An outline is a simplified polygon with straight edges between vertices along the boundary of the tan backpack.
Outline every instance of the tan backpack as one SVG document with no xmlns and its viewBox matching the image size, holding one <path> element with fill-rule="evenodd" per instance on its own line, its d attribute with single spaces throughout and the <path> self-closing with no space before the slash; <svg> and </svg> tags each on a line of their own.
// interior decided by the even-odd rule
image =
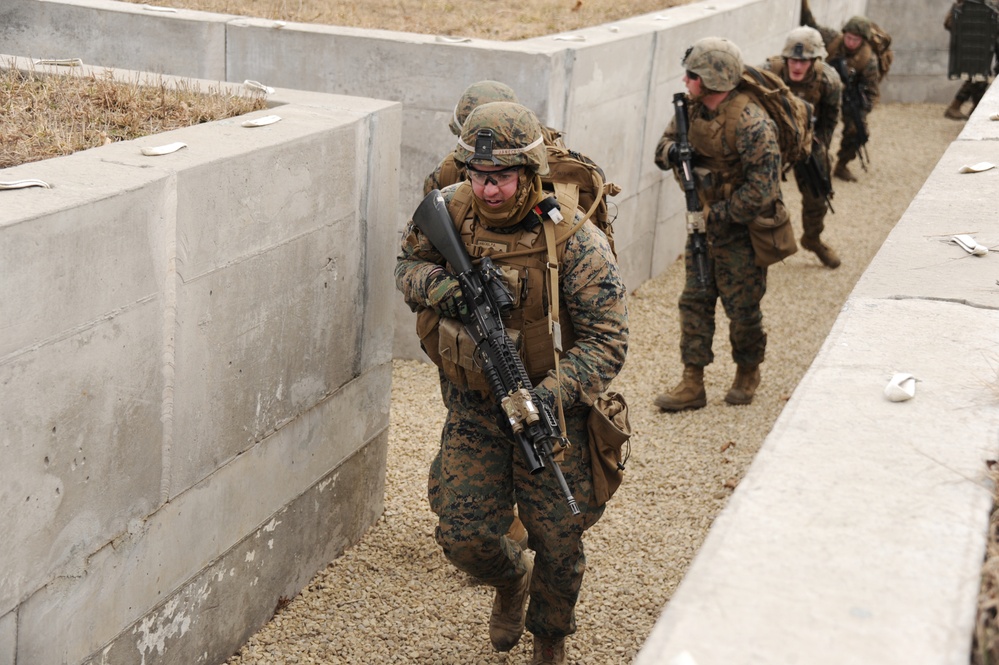
<svg viewBox="0 0 999 665">
<path fill-rule="evenodd" d="M 892 38 L 886 31 L 877 24 L 871 21 L 871 37 L 870 42 L 872 49 L 878 58 L 879 81 L 884 79 L 889 72 L 894 60 L 894 53 L 891 48 Z"/>
<path fill-rule="evenodd" d="M 744 93 L 758 103 L 776 124 L 778 132 L 778 141 L 783 167 L 788 168 L 810 156 L 814 131 L 812 120 L 813 110 L 811 104 L 793 94 L 780 77 L 773 72 L 746 65 L 743 70 L 742 79 L 735 90 Z M 738 118 L 746 104 L 733 104 L 729 109 L 730 116 L 726 122 L 726 128 L 729 145 L 734 146 Z"/>
</svg>

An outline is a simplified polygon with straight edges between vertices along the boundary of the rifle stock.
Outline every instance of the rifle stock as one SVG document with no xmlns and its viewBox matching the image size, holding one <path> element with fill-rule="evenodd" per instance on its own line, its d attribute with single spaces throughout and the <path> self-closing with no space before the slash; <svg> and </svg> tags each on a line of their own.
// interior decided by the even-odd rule
<svg viewBox="0 0 999 665">
<path fill-rule="evenodd" d="M 797 178 L 805 183 L 813 197 L 822 197 L 831 213 L 835 213 L 831 200 L 833 193 L 832 183 L 828 173 L 818 156 L 823 148 L 820 146 L 819 139 L 815 137 L 808 157 L 793 166 Z"/>
<path fill-rule="evenodd" d="M 521 451 L 526 466 L 531 474 L 540 473 L 549 461 L 561 491 L 573 515 L 578 515 L 580 511 L 559 466 L 553 457 L 553 442 L 564 442 L 565 438 L 553 413 L 537 396 L 525 367 L 502 322 L 501 313 L 511 307 L 512 299 L 499 271 L 489 257 L 483 257 L 478 268 L 474 266 L 455 228 L 439 190 L 433 189 L 421 202 L 413 216 L 413 222 L 457 272 L 457 277 L 469 315 L 462 320 L 465 328 L 473 340 L 491 392 L 506 418 L 512 435 Z"/>
<path fill-rule="evenodd" d="M 696 184 L 693 174 L 693 149 L 688 138 L 689 124 L 686 95 L 682 93 L 675 93 L 673 100 L 675 112 L 677 138 L 676 145 L 680 164 L 679 175 L 685 196 L 687 231 L 691 238 L 692 256 L 696 266 L 698 282 L 703 289 L 708 286 L 707 251 L 705 234 L 706 226 L 702 205 L 696 191 Z"/>
</svg>

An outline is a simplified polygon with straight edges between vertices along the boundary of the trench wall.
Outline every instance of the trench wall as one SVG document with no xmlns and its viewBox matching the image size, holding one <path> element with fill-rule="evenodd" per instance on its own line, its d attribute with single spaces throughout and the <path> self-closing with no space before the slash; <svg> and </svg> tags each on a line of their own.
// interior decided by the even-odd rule
<svg viewBox="0 0 999 665">
<path fill-rule="evenodd" d="M 0 191 L 0 529 L 0 664 L 99 663 L 223 663 L 274 611 L 377 520 L 382 511 L 390 395 L 393 309 L 381 294 L 391 291 L 401 109 L 398 103 L 278 89 L 264 111 L 0 170 L 0 182 L 38 179 L 51 186 Z M 140 148 L 177 142 L 188 146 L 166 156 L 144 156 Z M 245 128 L 240 121 L 273 114 L 282 120 L 264 127 Z M 387 186 L 377 197 L 371 189 L 374 182 Z M 128 81 L 139 74 L 117 71 Z"/>
</svg>

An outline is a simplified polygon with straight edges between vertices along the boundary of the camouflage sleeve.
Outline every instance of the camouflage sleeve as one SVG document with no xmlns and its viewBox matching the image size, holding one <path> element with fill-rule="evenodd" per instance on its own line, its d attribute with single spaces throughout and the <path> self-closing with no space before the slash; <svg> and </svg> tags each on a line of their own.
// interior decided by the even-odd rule
<svg viewBox="0 0 999 665">
<path fill-rule="evenodd" d="M 568 408 L 581 401 L 590 401 L 606 388 L 624 365 L 629 334 L 625 287 L 621 279 L 616 261 L 605 236 L 587 221 L 565 244 L 559 276 L 561 311 L 569 316 L 576 336 L 575 344 L 561 355 L 559 365 L 562 406 Z M 552 370 L 538 386 L 539 397 L 543 399 L 551 395 L 558 382 Z"/>
<path fill-rule="evenodd" d="M 833 67 L 825 62 L 817 59 L 816 63 L 821 67 L 819 74 L 823 79 L 822 95 L 819 101 L 819 107 L 816 111 L 817 118 L 815 126 L 815 133 L 822 143 L 829 148 L 839 118 L 843 85 L 839 75 Z"/>
<path fill-rule="evenodd" d="M 726 220 L 733 223 L 746 224 L 757 216 L 766 213 L 780 194 L 779 186 L 781 167 L 780 154 L 775 124 L 756 103 L 748 103 L 742 113 L 735 134 L 735 148 L 739 155 L 745 181 L 732 194 L 730 198 L 712 204 L 709 219 Z"/>
<path fill-rule="evenodd" d="M 675 115 L 670 121 L 665 130 L 657 145 L 655 153 L 655 162 L 658 167 L 663 170 L 671 170 L 672 168 L 667 159 L 667 152 L 669 148 L 676 140 L 676 119 Z"/>
<path fill-rule="evenodd" d="M 441 166 L 440 164 L 425 178 L 423 192 L 424 196 L 434 189 L 440 189 L 441 187 L 440 182 Z"/>
<path fill-rule="evenodd" d="M 871 108 L 877 105 L 880 95 L 879 80 L 880 80 L 878 55 L 874 53 L 872 48 L 871 56 L 860 75 Z"/>
</svg>

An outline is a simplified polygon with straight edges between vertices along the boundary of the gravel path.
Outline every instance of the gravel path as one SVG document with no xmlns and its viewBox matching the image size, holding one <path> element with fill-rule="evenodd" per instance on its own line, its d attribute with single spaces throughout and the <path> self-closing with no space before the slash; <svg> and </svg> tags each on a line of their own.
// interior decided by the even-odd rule
<svg viewBox="0 0 999 665">
<path fill-rule="evenodd" d="M 962 124 L 942 118 L 943 105 L 883 105 L 871 115 L 870 169 L 857 184 L 835 181 L 834 214 L 827 217 L 824 238 L 840 255 L 844 264 L 834 271 L 823 268 L 814 255 L 803 250 L 770 270 L 769 291 L 762 304 L 769 341 L 761 386 L 753 405 L 733 408 L 721 401 L 735 373 L 720 305 L 715 363 L 707 368 L 708 406 L 692 413 L 662 414 L 651 404 L 655 395 L 673 386 L 680 376 L 677 301 L 682 282 L 682 261 L 638 289 L 630 298 L 631 347 L 625 368 L 613 385 L 628 398 L 635 435 L 625 481 L 601 520 L 586 536 L 588 567 L 577 609 L 579 631 L 568 640 L 569 663 L 599 665 L 632 661 L 723 507 L 822 343 L 856 281 Z M 425 498 L 427 470 L 437 444 L 443 415 L 435 368 L 424 363 L 397 361 L 394 366 L 385 513 L 362 540 L 325 569 L 227 662 L 233 665 L 284 663 L 407 663 L 468 665 L 530 662 L 530 635 L 507 655 L 491 651 L 487 625 L 493 589 L 476 584 L 447 563 L 433 539 L 434 518 Z M 800 200 L 793 179 L 782 187 L 800 237 Z"/>
</svg>

